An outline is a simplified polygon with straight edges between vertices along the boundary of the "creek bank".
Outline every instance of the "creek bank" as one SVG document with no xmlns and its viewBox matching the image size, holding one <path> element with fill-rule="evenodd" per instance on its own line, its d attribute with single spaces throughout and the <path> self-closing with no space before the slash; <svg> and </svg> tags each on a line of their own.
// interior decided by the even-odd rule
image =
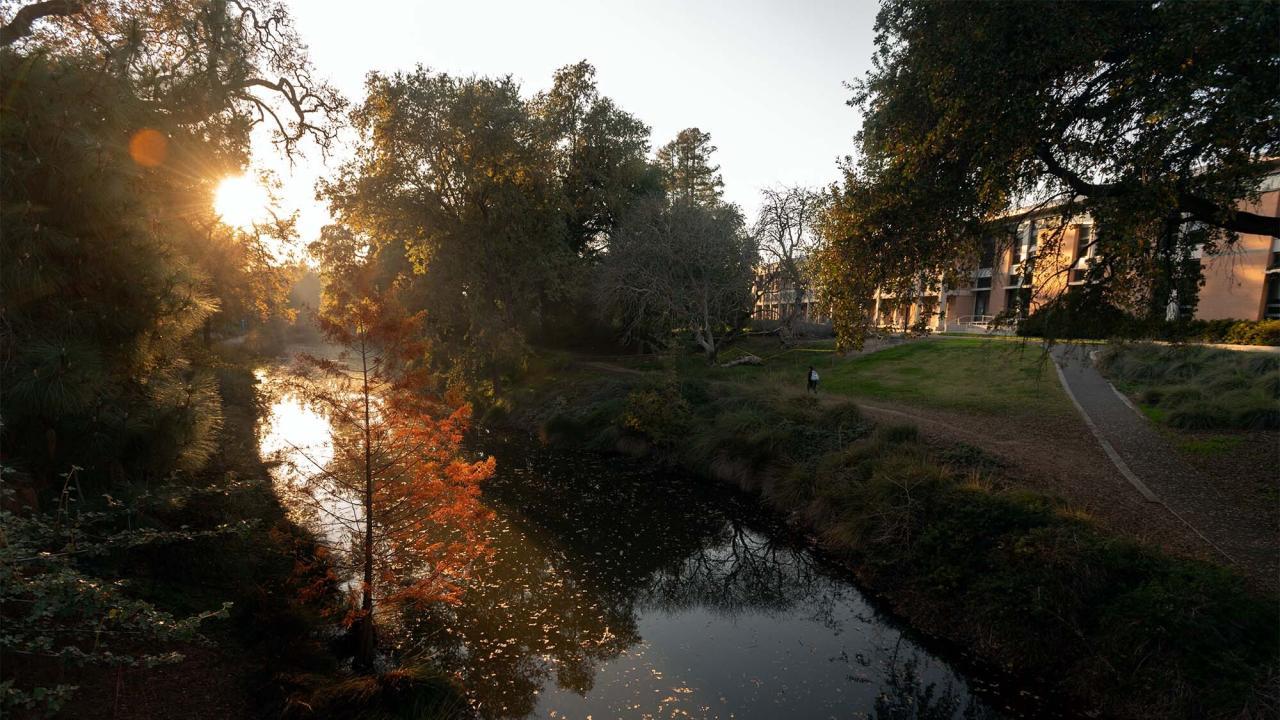
<svg viewBox="0 0 1280 720">
<path fill-rule="evenodd" d="M 49 684 L 71 677 L 78 689 L 53 717 L 95 717 L 103 714 L 138 719 L 181 717 L 197 720 L 234 717 L 325 718 L 395 717 L 463 717 L 461 691 L 431 666 L 415 666 L 369 676 L 355 675 L 345 668 L 340 622 L 347 608 L 345 594 L 313 532 L 292 520 L 273 486 L 272 461 L 259 455 L 260 426 L 268 417 L 272 396 L 254 373 L 264 359 L 236 346 L 219 348 L 205 363 L 215 373 L 224 419 L 216 449 L 204 469 L 179 478 L 187 492 L 135 520 L 140 527 L 197 529 L 234 526 L 235 532 L 216 533 L 181 542 L 149 544 L 94 560 L 96 572 L 127 587 L 130 594 L 180 618 L 229 603 L 227 618 L 206 620 L 197 639 L 148 651 L 173 651 L 182 656 L 174 663 L 112 667 L 45 667 L 36 660 L 14 669 Z"/>
<path fill-rule="evenodd" d="M 1021 489 L 1001 476 L 1000 464 L 977 448 L 965 445 L 931 446 L 921 441 L 914 426 L 875 424 L 862 416 L 853 403 L 821 405 L 808 397 L 764 397 L 738 386 L 682 378 L 672 373 L 603 376 L 570 369 L 553 373 L 513 394 L 505 423 L 539 434 L 545 442 L 646 458 L 742 488 L 817 535 L 824 547 L 847 562 L 862 581 L 919 630 L 972 650 L 980 659 L 1050 686 L 1086 706 L 1119 718 L 1263 717 L 1275 699 L 1270 685 L 1277 673 L 1275 598 L 1252 591 L 1232 572 L 1208 563 L 1171 557 L 1151 548 L 1111 536 L 1058 500 Z"/>
</svg>

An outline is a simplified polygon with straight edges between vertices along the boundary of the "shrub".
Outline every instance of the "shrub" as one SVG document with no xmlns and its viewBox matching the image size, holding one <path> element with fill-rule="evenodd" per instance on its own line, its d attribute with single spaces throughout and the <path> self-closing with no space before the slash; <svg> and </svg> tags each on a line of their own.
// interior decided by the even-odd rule
<svg viewBox="0 0 1280 720">
<path fill-rule="evenodd" d="M 1176 408 L 1200 402 L 1203 396 L 1199 390 L 1193 387 L 1183 386 L 1177 386 L 1169 389 L 1165 391 L 1159 404 L 1163 407 L 1170 408 Z"/>
<path fill-rule="evenodd" d="M 1274 346 L 1280 345 L 1280 320 L 1265 320 L 1261 321 L 1239 321 L 1232 324 L 1223 335 L 1223 342 L 1235 344 L 1263 345 Z"/>
<path fill-rule="evenodd" d="M 1256 375 L 1264 375 L 1280 372 L 1280 355 L 1269 353 L 1263 353 L 1259 352 L 1251 355 L 1246 365 L 1248 373 Z"/>
<path fill-rule="evenodd" d="M 1039 307 L 1018 325 L 1018 335 L 1051 338 L 1064 340 L 1083 339 L 1101 339 L 1127 336 L 1133 321 L 1128 315 L 1118 308 L 1088 293 L 1073 290 Z"/>
<path fill-rule="evenodd" d="M 920 435 L 917 426 L 909 424 L 896 424 L 894 425 L 882 425 L 877 427 L 874 434 L 875 438 L 889 444 L 897 444 L 916 441 Z"/>
<path fill-rule="evenodd" d="M 1256 430 L 1275 430 L 1280 429 L 1280 406 L 1273 402 L 1262 402 L 1242 406 L 1235 410 L 1232 420 L 1232 425 L 1241 429 Z"/>
<path fill-rule="evenodd" d="M 1068 340 L 1122 338 L 1160 340 L 1179 343 L 1207 343 L 1280 346 L 1280 320 L 1188 320 L 1168 321 L 1157 318 L 1138 318 L 1084 293 L 1072 291 L 1059 298 L 1044 304 L 1023 321 L 1017 330 L 1020 335 Z"/>
<path fill-rule="evenodd" d="M 1188 430 L 1202 430 L 1229 427 L 1231 423 L 1231 416 L 1226 409 L 1218 405 L 1205 402 L 1193 402 L 1176 408 L 1167 414 L 1166 421 L 1169 425 Z"/>
<path fill-rule="evenodd" d="M 324 676 L 299 674 L 281 678 L 294 689 L 284 714 L 285 718 L 313 718 L 317 720 L 348 718 L 359 720 L 390 720 L 394 718 L 417 718 L 428 720 L 470 717 L 465 697 L 449 677 L 429 665 L 411 665 L 398 669 L 373 675 Z"/>
<path fill-rule="evenodd" d="M 685 401 L 692 405 L 701 405 L 709 402 L 711 398 L 710 385 L 706 380 L 695 378 L 682 378 L 679 384 L 679 394 Z"/>
<path fill-rule="evenodd" d="M 1163 388 L 1146 388 L 1139 395 L 1139 400 L 1142 404 L 1149 405 L 1156 405 L 1161 404 L 1164 394 Z"/>
<path fill-rule="evenodd" d="M 689 405 L 674 384 L 668 383 L 658 386 L 632 390 L 627 396 L 621 419 L 622 426 L 662 445 L 671 445 L 687 432 L 690 419 Z"/>
<path fill-rule="evenodd" d="M 1239 429 L 1262 430 L 1276 428 L 1274 416 L 1280 409 L 1280 357 L 1269 354 L 1197 347 L 1134 344 L 1111 346 L 1100 358 L 1099 366 L 1109 376 L 1135 394 L 1153 420 L 1186 429 Z"/>
<path fill-rule="evenodd" d="M 1257 384 L 1257 388 L 1260 390 L 1263 397 L 1273 400 L 1280 399 L 1280 374 L 1276 373 L 1271 373 L 1261 379 Z"/>
<path fill-rule="evenodd" d="M 1244 390 L 1250 388 L 1252 384 L 1251 379 L 1246 375 L 1236 372 L 1228 372 L 1207 378 L 1206 385 L 1211 394 L 1217 394 L 1240 390 Z"/>
<path fill-rule="evenodd" d="M 942 465 L 982 472 L 990 472 L 998 469 L 1006 465 L 1003 461 L 980 448 L 966 443 L 955 443 L 945 447 L 934 454 L 934 460 Z"/>
</svg>

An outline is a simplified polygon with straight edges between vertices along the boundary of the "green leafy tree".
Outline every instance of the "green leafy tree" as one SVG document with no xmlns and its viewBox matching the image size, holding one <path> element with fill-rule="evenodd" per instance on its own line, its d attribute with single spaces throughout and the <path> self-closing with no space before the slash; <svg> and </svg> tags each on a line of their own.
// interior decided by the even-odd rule
<svg viewBox="0 0 1280 720">
<path fill-rule="evenodd" d="M 662 181 L 657 169 L 649 162 L 650 130 L 648 126 L 616 106 L 612 100 L 599 94 L 595 79 L 595 69 L 585 61 L 562 68 L 556 72 L 552 89 L 535 97 L 533 105 L 535 114 L 541 121 L 551 144 L 561 188 L 567 207 L 565 217 L 571 249 L 580 254 L 600 250 L 618 223 L 637 199 L 661 191 Z"/>
<path fill-rule="evenodd" d="M 407 305 L 425 312 L 423 326 L 433 368 L 452 383 L 485 392 L 522 363 L 527 336 L 541 325 L 547 306 L 567 297 L 572 270 L 580 259 L 568 237 L 553 142 L 511 78 L 460 78 L 419 68 L 411 72 L 369 76 L 365 101 L 352 117 L 360 138 L 356 155 L 323 190 L 341 227 L 323 235 L 317 253 L 350 266 L 363 265 L 367 281 L 380 287 L 403 286 Z"/>
<path fill-rule="evenodd" d="M 327 144 L 342 101 L 314 77 L 283 10 L 262 2 L 194 2 L 0 3 L 0 65 L 4 82 L 0 143 L 1 294 L 4 298 L 0 336 L 6 455 L 21 475 L 48 489 L 59 469 L 78 464 L 90 484 L 127 477 L 139 481 L 199 468 L 212 450 L 221 416 L 214 381 L 200 360 L 199 340 L 222 313 L 268 315 L 283 296 L 283 280 L 265 251 L 267 236 L 291 233 L 287 218 L 276 227 L 237 232 L 219 223 L 210 208 L 216 182 L 246 164 L 250 131 L 259 122 L 270 122 L 288 151 L 307 136 Z"/>
<path fill-rule="evenodd" d="M 1238 233 L 1280 234 L 1280 220 L 1237 209 L 1239 199 L 1253 197 L 1268 167 L 1263 161 L 1280 151 L 1280 108 L 1275 87 L 1280 68 L 1280 6 L 1274 3 L 1208 2 L 1204 3 L 1018 2 L 944 3 L 927 0 L 889 0 L 878 13 L 875 68 L 855 86 L 854 105 L 865 111 L 857 163 L 849 162 L 825 227 L 824 279 L 842 338 L 856 340 L 867 327 L 869 288 L 905 292 L 922 278 L 937 278 L 962 267 L 978 253 L 991 219 L 1026 202 L 1062 203 L 1064 216 L 1087 211 L 1097 222 L 1095 280 L 1105 298 L 1141 314 L 1161 307 L 1190 265 L 1177 261 L 1201 243 L 1209 254 L 1228 252 Z M 1042 243 L 1040 253 L 1054 252 L 1060 233 Z"/>
<path fill-rule="evenodd" d="M 656 161 L 663 175 L 666 191 L 672 199 L 711 205 L 721 200 L 724 185 L 719 165 L 712 163 L 711 156 L 717 149 L 711 142 L 711 135 L 695 127 L 682 130 L 676 138 L 659 149 L 656 155 Z"/>
</svg>

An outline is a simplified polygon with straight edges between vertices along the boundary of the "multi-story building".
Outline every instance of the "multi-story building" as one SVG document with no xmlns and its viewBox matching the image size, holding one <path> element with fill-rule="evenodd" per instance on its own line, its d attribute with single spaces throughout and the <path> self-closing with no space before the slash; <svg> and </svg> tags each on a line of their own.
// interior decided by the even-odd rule
<svg viewBox="0 0 1280 720">
<path fill-rule="evenodd" d="M 961 286 L 924 288 L 906 300 L 877 292 L 874 316 L 878 325 L 899 328 L 920 324 L 934 330 L 986 329 L 998 317 L 1014 318 L 1023 316 L 1070 287 L 1085 282 L 1086 272 L 1096 253 L 1094 221 L 1087 215 L 1062 218 L 1059 208 L 1049 207 L 1013 212 L 1004 219 L 1013 239 L 1000 248 L 993 239 L 984 247 L 977 264 Z M 1192 257 L 1201 264 L 1203 281 L 1195 306 L 1171 307 L 1169 313 L 1199 319 L 1280 319 L 1280 237 L 1242 234 L 1229 252 L 1212 255 L 1196 252 Z M 1257 202 L 1242 202 L 1239 209 L 1280 218 L 1280 169 L 1264 179 Z M 1056 242 L 1040 247 L 1049 233 L 1060 233 Z"/>
<path fill-rule="evenodd" d="M 753 309 L 753 318 L 757 320 L 780 320 L 791 317 L 802 322 L 816 324 L 827 324 L 829 320 L 821 309 L 815 288 L 811 286 L 798 293 L 793 282 L 777 271 L 776 264 L 768 264 L 757 267 L 755 287 L 756 300 Z"/>
</svg>

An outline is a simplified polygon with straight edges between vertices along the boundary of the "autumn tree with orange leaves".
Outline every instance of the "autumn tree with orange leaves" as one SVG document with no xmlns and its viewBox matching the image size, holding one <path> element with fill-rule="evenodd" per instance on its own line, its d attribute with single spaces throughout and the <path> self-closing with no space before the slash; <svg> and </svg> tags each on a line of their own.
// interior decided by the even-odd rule
<svg viewBox="0 0 1280 720">
<path fill-rule="evenodd" d="M 336 360 L 300 354 L 291 385 L 301 399 L 326 413 L 333 425 L 332 458 L 320 458 L 299 449 L 307 466 L 294 490 L 321 530 L 320 541 L 331 547 L 337 573 L 351 579 L 352 608 L 346 619 L 354 640 L 354 667 L 371 671 L 377 654 L 376 618 L 382 608 L 441 602 L 458 603 L 472 566 L 490 554 L 481 531 L 492 513 L 480 503 L 480 485 L 494 473 L 494 459 L 472 462 L 465 459 L 460 446 L 471 419 L 470 405 L 427 394 L 411 362 L 422 354 L 413 339 L 419 318 L 402 313 L 392 299 L 379 300 L 335 292 L 319 320 L 328 339 L 343 349 Z"/>
</svg>

